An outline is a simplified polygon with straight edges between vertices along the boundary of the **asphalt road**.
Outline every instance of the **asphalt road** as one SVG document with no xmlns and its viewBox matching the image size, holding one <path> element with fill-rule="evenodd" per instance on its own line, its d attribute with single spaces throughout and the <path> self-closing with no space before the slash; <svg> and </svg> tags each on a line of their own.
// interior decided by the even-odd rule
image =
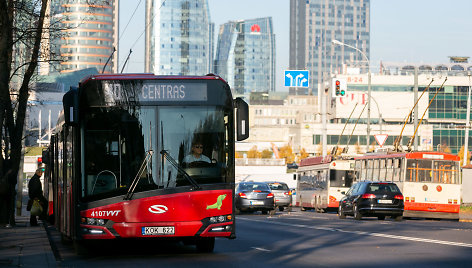
<svg viewBox="0 0 472 268">
<path fill-rule="evenodd" d="M 335 213 L 316 213 L 312 211 L 301 212 L 296 209 L 292 212 L 278 212 L 273 216 L 257 214 L 245 214 L 237 216 L 237 240 L 217 239 L 214 253 L 197 253 L 194 246 L 187 246 L 180 243 L 146 243 L 135 241 L 105 243 L 91 249 L 88 255 L 79 256 L 74 253 L 73 244 L 61 243 L 59 234 L 54 229 L 50 230 L 53 244 L 57 249 L 60 266 L 65 267 L 244 267 L 403 267 L 472 267 L 472 223 L 443 220 L 408 219 L 398 223 L 388 218 L 382 222 L 374 218 L 365 218 L 359 222 L 350 217 L 340 221 Z"/>
</svg>

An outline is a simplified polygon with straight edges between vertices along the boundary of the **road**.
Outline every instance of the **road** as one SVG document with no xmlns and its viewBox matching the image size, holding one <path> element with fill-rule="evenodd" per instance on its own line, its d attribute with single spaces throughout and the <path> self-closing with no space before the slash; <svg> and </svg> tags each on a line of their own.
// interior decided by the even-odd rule
<svg viewBox="0 0 472 268">
<path fill-rule="evenodd" d="M 292 212 L 278 212 L 273 216 L 257 214 L 245 214 L 237 216 L 237 240 L 217 239 L 214 253 L 208 254 L 197 253 L 193 246 L 167 242 L 153 243 L 128 242 L 124 243 L 106 243 L 92 250 L 88 255 L 79 256 L 74 253 L 72 244 L 61 244 L 59 234 L 54 229 L 50 230 L 53 244 L 57 249 L 60 266 L 67 267 L 97 266 L 104 267 L 122 266 L 131 267 L 295 267 L 403 267 L 470 267 L 472 259 L 472 223 L 441 220 L 408 219 L 398 223 L 388 218 L 382 222 L 374 218 L 365 218 L 359 222 L 350 217 L 340 221 L 335 213 L 316 213 L 312 211 L 302 212 L 296 209 Z"/>
</svg>

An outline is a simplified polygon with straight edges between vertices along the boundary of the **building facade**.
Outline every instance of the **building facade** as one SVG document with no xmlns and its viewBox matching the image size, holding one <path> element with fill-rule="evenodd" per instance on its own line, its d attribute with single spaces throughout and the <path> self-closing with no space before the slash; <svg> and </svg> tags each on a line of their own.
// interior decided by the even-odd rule
<svg viewBox="0 0 472 268">
<path fill-rule="evenodd" d="M 215 73 L 226 79 L 234 92 L 238 94 L 247 94 L 251 92 L 271 92 L 275 91 L 275 36 L 271 17 L 237 21 L 231 21 L 220 26 L 214 67 Z"/>
<path fill-rule="evenodd" d="M 290 47 L 289 68 L 293 70 L 310 70 L 309 89 L 295 88 L 290 89 L 291 93 L 303 94 L 312 93 L 317 95 L 319 87 L 329 80 L 331 74 L 340 73 L 344 64 L 353 65 L 358 65 L 362 71 L 367 71 L 369 63 L 361 53 L 351 48 L 333 44 L 331 40 L 336 40 L 360 50 L 370 59 L 370 0 L 352 0 L 348 1 L 330 0 L 290 0 Z"/>
<path fill-rule="evenodd" d="M 64 73 L 90 68 L 96 68 L 99 72 L 110 73 L 116 73 L 118 66 L 118 9 L 119 1 L 107 0 L 51 0 L 50 21 L 51 28 L 62 27 L 61 31 L 47 32 L 50 39 L 50 58 L 55 59 L 59 54 L 61 61 L 56 64 L 50 64 L 50 68 L 52 72 L 58 71 Z"/>
<path fill-rule="evenodd" d="M 181 0 L 167 1 L 147 0 L 146 5 L 146 23 L 145 60 L 145 72 L 150 72 L 159 75 L 204 75 L 208 73 L 213 69 L 211 67 L 213 50 L 213 31 L 214 27 L 210 20 L 210 16 L 208 4 L 207 0 Z"/>
<path fill-rule="evenodd" d="M 401 146 L 405 151 L 410 143 L 412 149 L 422 150 L 443 151 L 458 154 L 465 142 L 465 134 L 467 111 L 467 98 L 471 85 L 468 74 L 472 69 L 472 64 L 462 63 L 437 64 L 433 65 L 415 64 L 388 64 L 383 64 L 382 73 L 373 74 L 371 81 L 371 96 L 372 100 L 370 132 L 370 145 L 366 144 L 367 122 L 368 78 L 366 74 L 336 75 L 340 79 L 345 79 L 347 83 L 347 94 L 342 97 L 334 97 L 330 94 L 323 94 L 317 97 L 311 96 L 297 96 L 289 95 L 282 105 L 250 105 L 250 122 L 251 134 L 245 146 L 239 145 L 242 150 L 257 144 L 259 150 L 270 148 L 272 142 L 280 147 L 289 143 L 296 153 L 302 148 L 312 155 L 320 155 L 323 134 L 327 136 L 327 149 L 329 153 L 334 146 L 349 147 L 349 152 L 362 153 L 380 147 L 375 138 L 378 134 L 389 135 L 382 147 L 393 149 L 394 141 L 401 135 Z M 326 128 L 323 132 L 319 102 L 319 97 L 324 97 L 332 108 L 328 109 Z M 415 80 L 418 100 L 417 112 L 410 121 L 406 119 L 415 104 Z M 472 150 L 472 137 L 468 136 L 468 150 Z M 415 117 L 419 127 L 415 127 Z M 415 79 L 415 68 L 418 74 Z M 412 138 L 416 130 L 416 137 Z"/>
</svg>

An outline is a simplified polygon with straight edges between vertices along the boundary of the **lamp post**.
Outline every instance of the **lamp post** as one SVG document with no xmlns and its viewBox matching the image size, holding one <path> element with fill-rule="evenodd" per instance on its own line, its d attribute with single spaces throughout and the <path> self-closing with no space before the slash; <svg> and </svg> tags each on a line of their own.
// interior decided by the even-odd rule
<svg viewBox="0 0 472 268">
<path fill-rule="evenodd" d="M 469 71 L 468 75 L 469 81 L 468 95 L 467 100 L 467 106 L 466 123 L 464 143 L 463 163 L 463 165 L 466 165 L 468 162 L 468 156 L 469 158 L 468 151 L 468 143 L 469 135 L 470 123 L 470 119 L 471 99 L 470 101 L 471 93 L 471 87 L 470 83 L 471 75 Z"/>
<path fill-rule="evenodd" d="M 366 152 L 369 150 L 370 140 L 370 115 L 371 107 L 370 109 L 371 99 L 371 76 L 370 65 L 370 61 L 366 54 L 362 51 L 356 47 L 349 45 L 337 40 L 333 39 L 332 43 L 336 45 L 345 46 L 353 49 L 357 51 L 364 57 L 368 64 L 368 94 L 367 113 L 368 117 L 367 119 L 367 123 Z"/>
</svg>

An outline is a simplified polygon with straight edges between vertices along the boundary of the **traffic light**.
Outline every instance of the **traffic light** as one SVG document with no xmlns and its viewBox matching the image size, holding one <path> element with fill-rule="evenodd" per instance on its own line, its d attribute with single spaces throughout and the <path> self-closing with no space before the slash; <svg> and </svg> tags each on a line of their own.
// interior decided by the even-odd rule
<svg viewBox="0 0 472 268">
<path fill-rule="evenodd" d="M 332 84 L 332 96 L 335 97 L 342 97 L 346 95 L 346 91 L 347 87 L 346 81 L 343 79 L 338 78 L 334 78 Z"/>
<path fill-rule="evenodd" d="M 37 168 L 43 168 L 43 172 L 44 170 L 44 169 L 42 165 L 43 164 L 42 159 L 42 157 L 38 157 L 37 160 Z"/>
</svg>

